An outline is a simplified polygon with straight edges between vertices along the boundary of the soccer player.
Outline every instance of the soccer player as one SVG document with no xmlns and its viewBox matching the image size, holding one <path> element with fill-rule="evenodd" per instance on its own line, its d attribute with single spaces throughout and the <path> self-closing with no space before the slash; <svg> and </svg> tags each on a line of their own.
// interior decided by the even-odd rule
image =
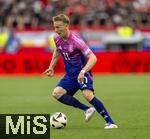
<svg viewBox="0 0 150 139">
<path fill-rule="evenodd" d="M 89 121 L 93 115 L 96 109 L 97 112 L 103 117 L 106 122 L 105 129 L 117 128 L 117 126 L 111 118 L 106 109 L 100 100 L 94 95 L 93 82 L 93 78 L 91 70 L 97 61 L 97 58 L 85 43 L 80 37 L 69 30 L 69 24 L 70 22 L 69 17 L 63 14 L 59 14 L 59 15 L 53 17 L 53 23 L 56 34 L 57 33 L 54 37 L 54 41 L 56 45 L 56 47 L 53 53 L 52 59 L 48 69 L 43 73 L 47 74 L 48 76 L 52 76 L 54 73 L 54 68 L 58 59 L 60 55 L 60 53 L 63 57 L 66 73 L 65 75 L 60 81 L 57 85 L 53 92 L 53 97 L 57 99 L 60 102 L 64 104 L 78 108 L 84 111 L 85 111 L 85 121 Z M 80 89 L 82 92 L 84 97 L 88 102 L 94 106 L 95 107 L 90 107 L 85 105 L 78 100 L 74 97 L 72 96 Z"/>
</svg>

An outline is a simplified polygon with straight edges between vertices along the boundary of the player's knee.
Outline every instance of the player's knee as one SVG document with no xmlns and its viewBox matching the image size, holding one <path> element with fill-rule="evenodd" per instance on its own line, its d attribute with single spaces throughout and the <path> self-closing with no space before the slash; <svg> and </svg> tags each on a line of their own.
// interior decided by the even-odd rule
<svg viewBox="0 0 150 139">
<path fill-rule="evenodd" d="M 94 94 L 92 92 L 88 91 L 87 91 L 83 93 L 84 98 L 88 101 L 90 101 L 94 98 Z"/>
<path fill-rule="evenodd" d="M 52 94 L 52 95 L 55 99 L 59 99 L 60 98 L 62 94 L 59 92 L 54 90 Z"/>
<path fill-rule="evenodd" d="M 64 93 L 61 89 L 57 88 L 55 88 L 52 94 L 52 95 L 55 99 L 59 99 Z"/>
</svg>

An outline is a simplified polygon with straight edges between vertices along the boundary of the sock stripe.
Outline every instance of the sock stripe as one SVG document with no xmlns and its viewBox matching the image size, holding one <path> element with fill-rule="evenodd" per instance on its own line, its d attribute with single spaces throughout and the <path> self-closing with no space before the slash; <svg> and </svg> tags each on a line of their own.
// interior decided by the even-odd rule
<svg viewBox="0 0 150 139">
<path fill-rule="evenodd" d="M 101 115 L 107 123 L 114 123 L 110 116 L 109 115 L 109 114 L 101 101 L 95 97 L 89 102 L 95 107 L 95 110 L 96 108 L 97 112 L 101 114 Z"/>
</svg>

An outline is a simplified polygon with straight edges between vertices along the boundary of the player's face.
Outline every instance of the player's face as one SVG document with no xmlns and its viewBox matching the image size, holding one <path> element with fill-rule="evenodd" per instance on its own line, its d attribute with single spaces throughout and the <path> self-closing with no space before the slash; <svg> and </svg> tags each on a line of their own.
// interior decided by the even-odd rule
<svg viewBox="0 0 150 139">
<path fill-rule="evenodd" d="M 64 38 L 68 37 L 67 36 L 67 27 L 69 26 L 61 21 L 55 21 L 54 24 L 54 28 L 56 33 L 59 33 L 57 34 Z"/>
</svg>

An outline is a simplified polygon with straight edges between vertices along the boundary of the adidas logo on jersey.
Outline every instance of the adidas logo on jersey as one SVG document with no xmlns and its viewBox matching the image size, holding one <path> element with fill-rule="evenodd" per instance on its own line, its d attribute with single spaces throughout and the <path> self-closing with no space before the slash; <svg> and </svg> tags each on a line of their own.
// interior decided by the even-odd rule
<svg viewBox="0 0 150 139">
<path fill-rule="evenodd" d="M 57 47 L 61 50 L 62 50 L 62 47 L 61 46 Z"/>
</svg>

